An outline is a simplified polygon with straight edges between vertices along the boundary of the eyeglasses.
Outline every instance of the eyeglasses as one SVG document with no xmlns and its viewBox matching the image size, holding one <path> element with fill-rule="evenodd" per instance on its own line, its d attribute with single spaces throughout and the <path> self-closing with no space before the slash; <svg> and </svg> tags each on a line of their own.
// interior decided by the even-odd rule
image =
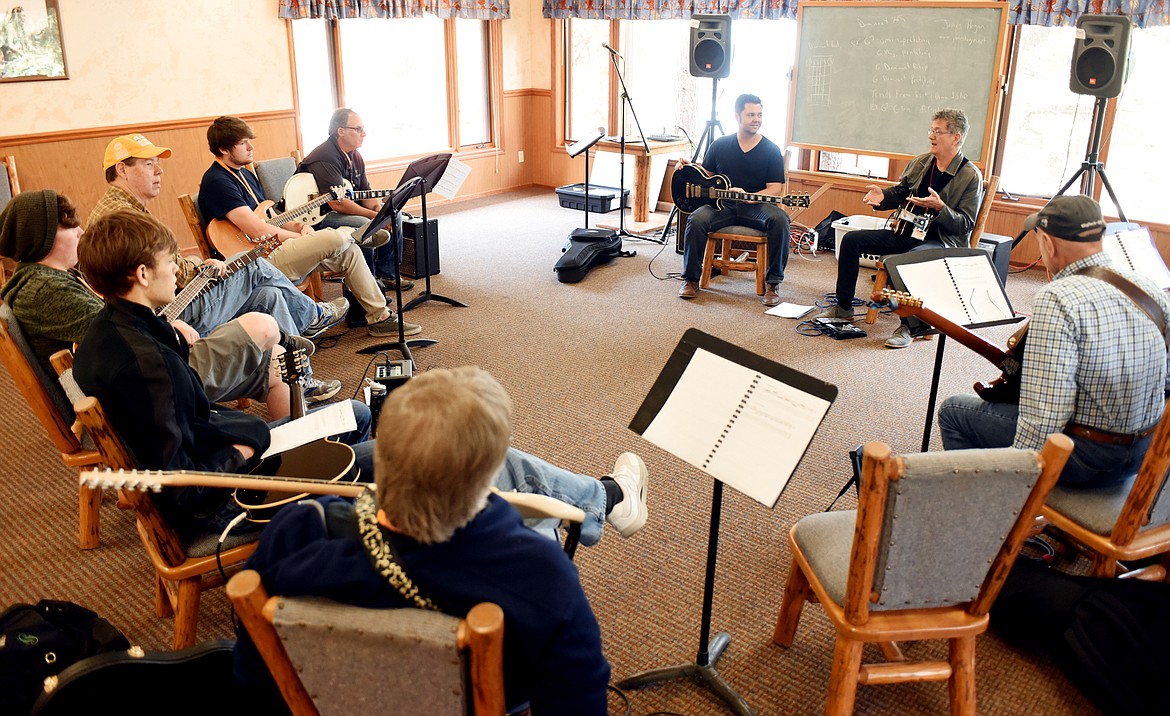
<svg viewBox="0 0 1170 716">
<path fill-rule="evenodd" d="M 348 129 L 356 132 L 360 134 L 365 134 L 366 132 L 364 126 L 358 126 L 354 127 L 348 126 L 343 126 L 342 128 Z"/>
<path fill-rule="evenodd" d="M 950 134 L 954 134 L 957 132 L 951 132 L 950 130 L 942 129 L 938 129 L 931 127 L 928 131 L 928 136 L 933 137 L 939 135 Z"/>
</svg>

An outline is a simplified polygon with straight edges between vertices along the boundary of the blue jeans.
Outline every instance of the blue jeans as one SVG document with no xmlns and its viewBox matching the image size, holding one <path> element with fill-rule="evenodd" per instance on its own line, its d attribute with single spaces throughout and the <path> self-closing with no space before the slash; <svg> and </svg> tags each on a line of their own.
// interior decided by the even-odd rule
<svg viewBox="0 0 1170 716">
<path fill-rule="evenodd" d="M 245 313 L 256 312 L 271 315 L 285 334 L 298 335 L 319 315 L 315 303 L 290 282 L 288 278 L 265 259 L 257 259 L 223 281 L 218 282 L 202 293 L 182 312 L 181 317 L 204 338 L 217 327 Z"/>
<path fill-rule="evenodd" d="M 974 394 L 959 394 L 946 399 L 939 410 L 939 427 L 945 449 L 995 448 L 1013 446 L 1020 406 L 1014 404 L 986 402 Z M 1074 449 L 1059 479 L 1059 484 L 1064 487 L 1091 488 L 1107 487 L 1120 483 L 1137 472 L 1152 439 L 1150 434 L 1128 446 L 1107 444 L 1074 437 Z"/>
<path fill-rule="evenodd" d="M 789 258 L 790 226 L 789 217 L 778 205 L 765 203 L 727 202 L 724 209 L 718 210 L 711 206 L 703 206 L 691 214 L 687 221 L 684 239 L 683 280 L 699 283 L 701 277 L 703 257 L 709 232 L 734 225 L 745 226 L 763 231 L 767 234 L 768 263 L 765 280 L 769 286 L 783 282 L 785 269 Z"/>
<path fill-rule="evenodd" d="M 374 469 L 373 458 L 375 441 L 369 439 L 370 428 L 372 423 L 372 415 L 369 408 L 366 404 L 356 400 L 349 400 L 356 418 L 356 428 L 350 432 L 335 436 L 339 441 L 352 447 L 355 455 L 355 466 L 359 471 L 359 482 L 374 482 Z M 292 418 L 286 417 L 267 423 L 271 429 L 289 422 Z M 317 408 L 308 412 L 321 409 Z"/>
<path fill-rule="evenodd" d="M 388 244 L 376 249 L 360 248 L 363 254 L 372 274 L 375 278 L 398 279 L 398 268 L 394 262 L 394 252 Z M 335 228 L 348 227 L 359 228 L 365 226 L 370 220 L 357 215 L 345 214 L 332 211 L 316 224 L 314 228 Z M 401 214 L 399 214 L 393 227 L 386 227 L 397 239 L 397 256 L 401 259 L 403 249 L 401 225 Z M 354 240 L 360 240 L 355 231 Z"/>
<path fill-rule="evenodd" d="M 514 491 L 547 495 L 582 509 L 586 516 L 582 529 L 580 543 L 585 546 L 593 545 L 600 541 L 604 526 L 606 501 L 605 490 L 600 480 L 572 473 L 514 448 L 509 448 L 504 463 L 494 482 L 495 486 L 503 492 Z M 557 520 L 544 520 L 530 525 L 533 529 L 556 538 Z"/>
</svg>

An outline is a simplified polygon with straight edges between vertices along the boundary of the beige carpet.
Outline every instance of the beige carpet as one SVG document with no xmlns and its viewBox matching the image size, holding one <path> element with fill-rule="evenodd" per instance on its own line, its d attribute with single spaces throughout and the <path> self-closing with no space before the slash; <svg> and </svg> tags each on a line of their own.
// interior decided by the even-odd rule
<svg viewBox="0 0 1170 716">
<path fill-rule="evenodd" d="M 832 630 L 818 606 L 807 606 L 793 648 L 779 649 L 770 640 L 790 560 L 786 532 L 799 517 L 824 509 L 849 475 L 846 451 L 862 441 L 884 440 L 897 451 L 912 452 L 920 447 L 936 342 L 919 342 L 900 352 L 882 348 L 897 319 L 884 315 L 865 338 L 843 342 L 795 334 L 793 321 L 763 315 L 750 273 L 718 278 L 692 303 L 675 298 L 678 283 L 654 278 L 682 268 L 672 242 L 658 255 L 658 245 L 629 239 L 624 246 L 638 254 L 596 269 L 579 284 L 560 284 L 552 270 L 566 236 L 584 215 L 558 206 L 552 189 L 534 189 L 438 210 L 442 274 L 434 277 L 433 290 L 470 304 L 466 309 L 429 301 L 407 315 L 440 343 L 414 351 L 419 370 L 476 363 L 493 372 L 516 402 L 515 445 L 585 475 L 604 475 L 619 452 L 632 449 L 643 456 L 651 472 L 649 523 L 630 540 L 608 533 L 600 545 L 577 553 L 581 578 L 600 622 L 615 681 L 640 670 L 694 660 L 697 652 L 712 481 L 629 431 L 626 426 L 682 333 L 693 326 L 840 386 L 839 397 L 774 509 L 727 489 L 725 496 L 712 629 L 730 631 L 733 640 L 718 670 L 760 714 L 815 714 L 823 708 L 832 654 Z M 128 514 L 115 509 L 108 495 L 102 516 L 102 547 L 85 553 L 77 549 L 75 477 L 65 468 L 4 372 L 0 385 L 5 402 L 0 470 L 9 497 L 0 503 L 0 605 L 49 597 L 75 600 L 107 617 L 148 650 L 168 646 L 173 622 L 153 616 L 152 578 Z M 1097 713 L 1049 661 L 1015 650 L 990 633 L 979 639 L 977 660 L 979 713 Z M 943 683 L 860 688 L 858 714 L 926 714 L 947 712 L 947 690 Z M 694 682 L 676 682 L 630 694 L 634 715 L 666 710 L 687 714 L 722 713 L 721 703 Z M 781 292 L 785 300 L 809 304 L 831 288 L 836 264 L 830 254 L 812 258 L 792 256 Z M 353 351 L 379 342 L 356 329 L 312 359 L 318 375 L 342 378 L 353 391 L 369 359 Z M 990 364 L 948 340 L 940 390 L 942 398 L 995 374 Z M 226 599 L 219 590 L 205 595 L 199 633 L 201 640 L 232 636 Z M 1007 284 L 1016 309 L 1026 312 L 1043 273 L 1014 274 Z M 944 653 L 935 645 L 909 645 L 911 657 Z M 1012 329 L 995 327 L 982 334 L 1001 343 Z M 852 494 L 839 507 L 853 508 Z"/>
</svg>

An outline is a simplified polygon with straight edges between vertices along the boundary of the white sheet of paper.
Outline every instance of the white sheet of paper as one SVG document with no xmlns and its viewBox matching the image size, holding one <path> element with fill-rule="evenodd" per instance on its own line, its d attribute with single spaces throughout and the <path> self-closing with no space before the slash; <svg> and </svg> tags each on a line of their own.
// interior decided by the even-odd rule
<svg viewBox="0 0 1170 716">
<path fill-rule="evenodd" d="M 454 198 L 471 171 L 471 167 L 452 156 L 443 175 L 433 188 L 434 192 L 448 199 Z"/>
<path fill-rule="evenodd" d="M 980 256 L 957 256 L 896 266 L 898 273 L 910 294 L 923 300 L 924 306 L 959 325 L 969 325 L 1013 318 L 1013 315 L 993 267 L 986 257 Z"/>
<path fill-rule="evenodd" d="M 1170 289 L 1170 272 L 1157 249 L 1148 228 L 1143 227 L 1114 234 L 1108 234 L 1103 237 L 1103 248 L 1117 266 L 1146 277 L 1157 284 L 1163 290 Z"/>
<path fill-rule="evenodd" d="M 697 349 L 665 404 L 643 434 L 646 439 L 769 507 L 774 505 L 830 406 L 829 402 L 702 349 Z"/>
<path fill-rule="evenodd" d="M 814 305 L 802 305 L 785 302 L 782 302 L 776 306 L 765 311 L 765 314 L 783 317 L 792 319 L 799 318 L 806 315 L 812 311 L 815 307 Z"/>
<path fill-rule="evenodd" d="M 301 418 L 286 423 L 271 430 L 271 443 L 269 448 L 261 457 L 266 458 L 300 446 L 317 439 L 348 432 L 356 429 L 356 419 L 351 402 L 346 399 L 310 413 Z"/>
</svg>

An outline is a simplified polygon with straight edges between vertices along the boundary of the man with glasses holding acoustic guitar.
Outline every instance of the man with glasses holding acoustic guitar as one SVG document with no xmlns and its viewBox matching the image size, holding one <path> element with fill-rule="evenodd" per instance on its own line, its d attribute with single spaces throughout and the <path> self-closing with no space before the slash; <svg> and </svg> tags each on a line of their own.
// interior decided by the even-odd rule
<svg viewBox="0 0 1170 716">
<path fill-rule="evenodd" d="M 761 230 L 767 234 L 768 264 L 765 277 L 767 288 L 761 300 L 767 306 L 779 305 L 778 285 L 783 279 L 789 253 L 790 229 L 789 217 L 778 204 L 723 200 L 723 209 L 708 205 L 700 207 L 689 216 L 684 237 L 683 284 L 678 293 L 681 299 L 694 299 L 699 291 L 704 251 L 708 240 L 708 233 L 732 225 L 742 225 Z M 723 175 L 730 181 L 730 191 L 777 196 L 783 196 L 786 181 L 783 153 L 779 146 L 759 133 L 763 115 L 761 98 L 751 94 L 743 94 L 735 100 L 736 134 L 722 137 L 713 141 L 706 151 L 701 167 L 711 175 Z M 679 159 L 680 167 L 687 164 L 686 159 Z"/>
<path fill-rule="evenodd" d="M 862 254 L 880 255 L 904 253 L 928 242 L 935 247 L 967 247 L 982 198 L 982 177 L 979 169 L 962 155 L 962 145 L 969 127 L 966 115 L 959 109 L 940 109 L 934 113 L 927 135 L 931 150 L 912 159 L 896 184 L 884 189 L 876 185 L 868 185 L 863 201 L 877 210 L 897 209 L 890 222 L 890 228 L 850 231 L 839 245 L 835 305 L 816 317 L 853 321 L 853 302 Z M 908 319 L 903 318 L 897 330 L 884 344 L 891 349 L 908 347 L 915 337 Z"/>
</svg>

